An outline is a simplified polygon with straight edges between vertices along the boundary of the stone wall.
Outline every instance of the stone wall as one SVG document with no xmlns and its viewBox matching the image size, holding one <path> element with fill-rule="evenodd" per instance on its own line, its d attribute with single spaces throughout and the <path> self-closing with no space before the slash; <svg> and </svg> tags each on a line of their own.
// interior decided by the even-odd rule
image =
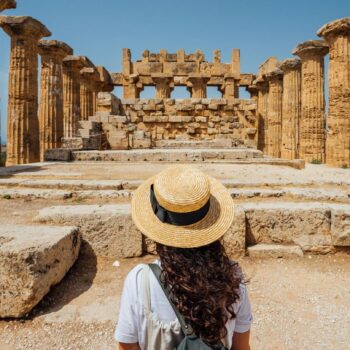
<svg viewBox="0 0 350 350">
<path fill-rule="evenodd" d="M 97 114 L 92 120 L 102 122 L 102 126 L 106 133 L 111 149 L 166 147 L 168 140 L 180 141 L 205 141 L 216 140 L 217 146 L 226 147 L 235 147 L 244 146 L 256 148 L 257 140 L 256 101 L 252 99 L 245 100 L 241 99 L 236 99 L 229 103 L 226 99 L 209 99 L 205 98 L 177 100 L 171 99 L 124 99 L 120 101 L 111 94 L 105 93 L 99 93 L 97 104 Z"/>
</svg>

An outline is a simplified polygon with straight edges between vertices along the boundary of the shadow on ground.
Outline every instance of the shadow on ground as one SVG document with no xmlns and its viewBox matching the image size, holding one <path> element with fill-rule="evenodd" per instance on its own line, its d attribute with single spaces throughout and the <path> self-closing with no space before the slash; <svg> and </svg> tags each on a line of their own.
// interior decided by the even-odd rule
<svg viewBox="0 0 350 350">
<path fill-rule="evenodd" d="M 76 262 L 59 284 L 55 285 L 43 299 L 32 311 L 28 316 L 28 319 L 32 319 L 40 315 L 40 316 L 58 311 L 73 300 L 88 290 L 89 290 L 92 285 L 97 272 L 97 258 L 90 244 L 85 241 L 83 241 L 79 256 Z"/>
</svg>

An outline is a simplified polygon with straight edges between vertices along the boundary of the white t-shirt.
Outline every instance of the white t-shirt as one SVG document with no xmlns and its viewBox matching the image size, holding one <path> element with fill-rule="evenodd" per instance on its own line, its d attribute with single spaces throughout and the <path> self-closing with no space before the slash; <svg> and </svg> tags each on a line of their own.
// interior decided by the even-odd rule
<svg viewBox="0 0 350 350">
<path fill-rule="evenodd" d="M 115 333 L 115 338 L 118 342 L 127 343 L 138 343 L 141 349 L 143 350 L 145 346 L 146 322 L 143 309 L 142 284 L 142 270 L 145 264 L 139 264 L 129 272 L 125 280 L 122 294 L 119 314 L 119 318 Z M 227 331 L 227 343 L 229 349 L 232 345 L 233 332 L 243 333 L 249 330 L 252 322 L 252 315 L 250 302 L 246 286 L 242 284 L 240 287 L 240 299 L 235 303 L 234 310 L 237 318 L 228 320 L 226 325 Z M 158 319 L 165 323 L 172 323 L 176 318 L 175 314 L 159 283 L 153 273 L 150 273 L 150 284 L 151 306 L 152 312 L 158 316 Z M 159 259 L 155 262 L 159 264 Z"/>
</svg>

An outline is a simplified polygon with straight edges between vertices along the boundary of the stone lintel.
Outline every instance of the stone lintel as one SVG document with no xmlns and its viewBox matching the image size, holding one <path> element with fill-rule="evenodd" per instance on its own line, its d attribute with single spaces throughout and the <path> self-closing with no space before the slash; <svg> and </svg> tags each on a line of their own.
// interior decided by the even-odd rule
<svg viewBox="0 0 350 350">
<path fill-rule="evenodd" d="M 295 69 L 299 69 L 301 65 L 301 62 L 299 58 L 288 58 L 290 59 L 285 59 L 285 60 L 281 62 L 279 68 L 283 71 L 285 72 L 291 70 Z"/>
<path fill-rule="evenodd" d="M 7 9 L 13 9 L 17 7 L 17 5 L 16 0 L 0 0 L 0 12 L 1 12 Z"/>
<path fill-rule="evenodd" d="M 173 75 L 172 74 L 164 73 L 153 73 L 155 74 L 151 74 L 151 78 L 154 79 L 172 79 L 173 77 Z"/>
<path fill-rule="evenodd" d="M 51 32 L 47 28 L 47 27 L 37 20 L 29 16 L 0 16 L 0 25 L 6 33 L 10 36 L 26 36 L 26 38 L 33 40 L 37 40 L 38 38 L 51 36 Z"/>
<path fill-rule="evenodd" d="M 281 79 L 283 78 L 283 74 L 284 74 L 282 70 L 278 68 L 275 69 L 271 71 L 266 74 L 266 78 L 268 81 L 276 79 L 276 80 Z"/>
<path fill-rule="evenodd" d="M 62 58 L 68 55 L 72 55 L 73 53 L 73 49 L 67 44 L 61 41 L 55 40 L 40 40 L 38 45 L 39 53 L 42 56 L 46 55 L 47 56 L 61 56 Z"/>
<path fill-rule="evenodd" d="M 318 36 L 326 38 L 330 36 L 343 35 L 350 35 L 350 17 L 346 17 L 344 18 L 338 19 L 328 23 L 321 27 L 317 32 Z"/>
<path fill-rule="evenodd" d="M 200 73 L 192 73 L 188 75 L 188 80 L 208 80 L 212 77 L 211 76 L 206 74 Z"/>
<path fill-rule="evenodd" d="M 227 73 L 224 75 L 224 79 L 225 81 L 228 80 L 239 80 L 240 78 L 239 74 L 233 73 Z"/>
<path fill-rule="evenodd" d="M 328 44 L 323 40 L 309 40 L 299 44 L 292 52 L 293 55 L 296 55 L 300 57 L 307 56 L 323 56 L 327 54 L 329 50 Z"/>
</svg>

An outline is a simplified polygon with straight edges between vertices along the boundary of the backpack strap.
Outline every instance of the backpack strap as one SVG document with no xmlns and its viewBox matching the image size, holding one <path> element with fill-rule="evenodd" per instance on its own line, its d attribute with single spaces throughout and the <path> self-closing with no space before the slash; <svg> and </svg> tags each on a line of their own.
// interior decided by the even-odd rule
<svg viewBox="0 0 350 350">
<path fill-rule="evenodd" d="M 171 293 L 169 287 L 165 287 L 160 277 L 161 273 L 161 270 L 158 264 L 149 264 L 150 269 L 151 269 L 159 283 L 163 291 L 174 311 L 176 315 L 181 326 L 182 331 L 185 335 L 189 335 L 193 334 L 193 331 L 191 326 L 187 324 L 186 323 L 183 317 L 173 303 L 171 299 Z"/>
</svg>

